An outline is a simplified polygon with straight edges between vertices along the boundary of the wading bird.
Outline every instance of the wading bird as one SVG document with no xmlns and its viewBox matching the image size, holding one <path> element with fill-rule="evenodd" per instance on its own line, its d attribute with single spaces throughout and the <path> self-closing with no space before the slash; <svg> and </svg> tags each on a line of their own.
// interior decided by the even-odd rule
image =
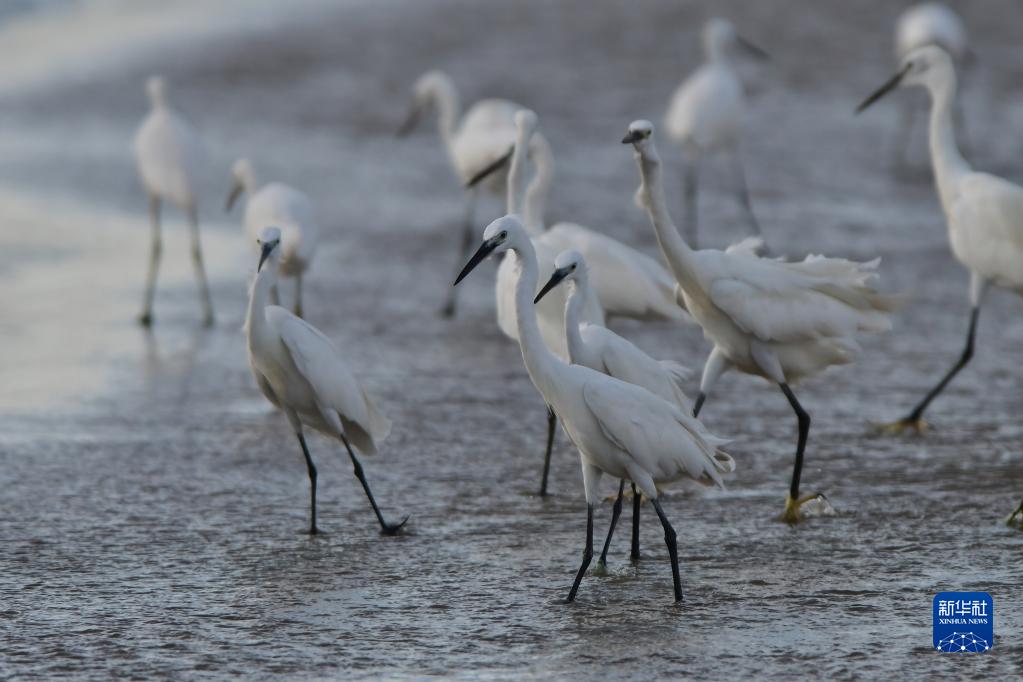
<svg viewBox="0 0 1023 682">
<path fill-rule="evenodd" d="M 468 184 L 478 174 L 490 176 L 484 187 L 499 195 L 505 190 L 507 167 L 511 148 L 516 138 L 514 115 L 521 107 L 513 102 L 503 99 L 483 99 L 472 105 L 462 117 L 459 94 L 451 78 L 441 71 L 432 70 L 419 77 L 412 88 L 412 100 L 408 115 L 398 132 L 400 138 L 412 131 L 424 113 L 432 108 L 438 111 L 438 132 L 453 168 L 461 183 L 467 187 L 465 215 L 460 242 L 458 263 L 464 262 L 473 241 L 474 217 L 479 183 Z M 456 313 L 456 295 L 452 288 L 440 312 L 446 318 Z"/>
<path fill-rule="evenodd" d="M 698 234 L 698 177 L 700 161 L 705 157 L 719 153 L 727 153 L 731 160 L 737 197 L 754 233 L 759 235 L 761 231 L 753 211 L 747 187 L 740 149 L 742 118 L 746 108 L 743 87 L 732 63 L 732 56 L 739 48 L 759 59 L 768 58 L 765 52 L 739 35 L 729 21 L 715 17 L 704 25 L 701 35 L 706 62 L 680 84 L 672 96 L 665 118 L 665 128 L 670 139 L 682 147 L 686 157 L 685 194 L 688 238 L 696 247 Z"/>
<path fill-rule="evenodd" d="M 580 253 L 571 250 L 560 253 L 556 259 L 554 271 L 534 300 L 537 304 L 564 282 L 570 282 L 570 292 L 565 311 L 565 330 L 571 363 L 581 365 L 645 389 L 674 405 L 685 414 L 691 413 L 692 405 L 682 389 L 682 383 L 692 377 L 691 369 L 672 361 L 656 361 L 630 342 L 602 325 L 583 322 L 580 318 L 581 307 L 589 287 L 589 271 L 585 260 Z M 641 498 L 633 482 L 633 532 L 630 558 L 636 562 L 639 558 L 639 523 Z M 614 504 L 611 525 L 598 564 L 605 565 L 608 548 L 621 511 L 624 486 L 623 480 Z"/>
<path fill-rule="evenodd" d="M 313 326 L 281 307 L 268 304 L 269 291 L 276 283 L 282 255 L 282 232 L 276 227 L 264 228 L 259 240 L 260 254 L 256 277 L 251 287 L 248 311 L 245 325 L 250 366 L 259 387 L 267 399 L 285 414 L 300 443 L 307 467 L 310 484 L 311 509 L 310 534 L 317 534 L 316 513 L 316 493 L 317 471 L 304 438 L 303 426 L 307 426 L 342 442 L 384 534 L 395 535 L 409 518 L 394 525 L 386 522 L 375 500 L 353 446 L 365 454 L 376 454 L 378 444 L 390 433 L 391 423 L 379 410 L 329 339 Z"/>
<path fill-rule="evenodd" d="M 167 100 L 165 80 L 155 75 L 147 80 L 146 89 L 152 109 L 140 125 L 133 141 L 133 150 L 142 182 L 148 195 L 152 231 L 151 252 L 142 312 L 138 321 L 145 326 L 151 326 L 153 319 L 153 305 L 159 264 L 162 252 L 162 242 L 160 216 L 162 201 L 170 202 L 186 213 L 190 228 L 192 258 L 198 283 L 204 325 L 212 326 L 214 317 L 209 288 L 203 264 L 196 200 L 195 184 L 204 156 L 204 151 L 196 131 L 181 115 L 171 108 Z"/>
<path fill-rule="evenodd" d="M 519 344 L 526 368 L 534 385 L 560 417 L 565 430 L 580 452 L 587 505 L 587 528 L 583 559 L 566 601 L 572 602 L 592 558 L 593 510 L 602 473 L 632 481 L 651 501 L 661 521 L 671 562 L 675 599 L 683 599 L 678 565 L 676 535 L 659 502 L 659 487 L 686 477 L 723 486 L 721 474 L 734 470 L 734 461 L 717 447 L 726 441 L 708 436 L 695 419 L 647 390 L 584 367 L 563 362 L 547 348 L 539 328 L 533 302 L 538 283 L 538 265 L 532 241 L 517 216 L 503 216 L 486 227 L 481 245 L 456 278 L 456 285 L 490 254 L 513 251 L 520 265 L 515 295 Z"/>
<path fill-rule="evenodd" d="M 946 219 L 952 254 L 970 273 L 969 299 L 971 308 L 965 346 L 957 362 L 906 416 L 882 427 L 888 432 L 899 433 L 909 428 L 918 433 L 926 429 L 923 414 L 931 402 L 972 358 L 980 309 L 986 292 L 992 285 L 1023 295 L 1023 188 L 995 175 L 976 171 L 963 159 L 956 144 L 952 113 L 956 92 L 955 70 L 949 54 L 937 46 L 926 46 L 910 53 L 896 74 L 863 102 L 856 111 L 862 111 L 896 87 L 922 86 L 928 90 L 931 100 L 929 139 L 931 156 L 938 197 Z M 1023 503 L 1009 520 L 1023 516 Z"/>
<path fill-rule="evenodd" d="M 959 16 L 947 6 L 936 2 L 926 2 L 908 7 L 897 19 L 895 35 L 895 58 L 900 65 L 912 51 L 930 44 L 945 49 L 957 64 L 965 66 L 971 57 L 964 25 Z M 905 99 L 901 103 L 900 125 L 895 140 L 895 165 L 905 166 L 917 109 L 913 103 Z M 962 109 L 957 100 L 952 111 L 954 122 L 965 145 L 966 141 L 966 130 L 962 114 Z"/>
<path fill-rule="evenodd" d="M 639 203 L 646 208 L 664 256 L 677 280 L 686 307 L 714 347 L 705 364 L 694 415 L 698 415 L 706 396 L 722 373 L 732 368 L 778 384 L 798 418 L 798 436 L 793 473 L 782 520 L 793 523 L 800 519 L 800 506 L 820 494 L 799 497 L 799 484 L 811 418 L 794 395 L 791 385 L 828 367 L 853 362 L 859 348 L 854 336 L 857 331 L 884 331 L 891 328 L 889 313 L 897 304 L 896 298 L 879 294 L 870 284 L 878 261 L 863 263 L 811 255 L 802 262 L 791 263 L 757 257 L 751 250 L 732 253 L 709 249 L 695 251 L 686 243 L 671 220 L 664 197 L 660 158 L 654 144 L 652 123 L 643 120 L 631 122 L 623 142 L 634 146 L 642 180 L 638 195 Z"/>
<path fill-rule="evenodd" d="M 280 275 L 295 278 L 295 294 L 294 313 L 302 317 L 302 288 L 303 278 L 316 252 L 318 232 L 313 205 L 306 194 L 283 183 L 274 182 L 259 186 L 253 165 L 249 159 L 239 159 L 232 167 L 233 184 L 226 203 L 228 213 L 241 194 L 246 194 L 244 224 L 248 238 L 255 242 L 265 227 L 272 226 L 278 227 L 282 233 Z M 275 286 L 270 293 L 270 299 L 273 304 L 278 304 L 277 290 Z"/>
</svg>

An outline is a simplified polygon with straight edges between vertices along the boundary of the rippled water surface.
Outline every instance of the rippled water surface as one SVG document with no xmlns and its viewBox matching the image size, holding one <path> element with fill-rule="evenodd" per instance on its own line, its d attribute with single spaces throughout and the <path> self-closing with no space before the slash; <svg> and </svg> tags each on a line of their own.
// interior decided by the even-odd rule
<svg viewBox="0 0 1023 682">
<path fill-rule="evenodd" d="M 420 677 L 860 677 L 1019 676 L 1023 655 L 1022 535 L 1001 523 L 1023 495 L 1020 412 L 1023 324 L 1019 299 L 996 291 L 983 309 L 977 357 L 928 413 L 937 428 L 920 439 L 875 437 L 867 421 L 897 417 L 955 360 L 967 323 L 966 275 L 950 256 L 920 137 L 912 142 L 918 169 L 895 178 L 886 165 L 898 104 L 889 100 L 857 118 L 851 110 L 891 69 L 889 28 L 898 9 L 887 2 L 466 2 L 300 2 L 284 14 L 275 3 L 218 3 L 210 20 L 191 22 L 197 3 L 133 3 L 135 15 L 108 3 L 68 3 L 112 24 L 102 51 L 78 34 L 63 2 L 2 29 L 32 48 L 0 92 L 0 560 L 0 675 L 7 677 Z M 744 66 L 752 94 L 746 149 L 748 179 L 765 232 L 778 251 L 882 258 L 883 286 L 912 294 L 891 335 L 865 339 L 860 363 L 821 375 L 798 390 L 814 418 L 803 489 L 825 491 L 838 513 L 791 528 L 777 522 L 791 466 L 795 420 L 778 390 L 750 377 L 727 375 L 703 412 L 711 429 L 731 437 L 738 468 L 726 492 L 681 486 L 663 504 L 678 530 L 686 602 L 673 606 L 667 556 L 653 510 L 644 506 L 642 561 L 629 564 L 627 532 L 615 538 L 607 576 L 588 575 L 574 605 L 561 604 L 579 561 L 586 518 L 577 456 L 560 433 L 548 499 L 537 498 L 545 415 L 518 353 L 493 324 L 491 266 L 465 281 L 457 320 L 435 317 L 454 268 L 460 196 L 432 130 L 395 141 L 412 79 L 430 65 L 450 69 L 466 100 L 499 93 L 535 108 L 560 164 L 549 218 L 582 221 L 656 254 L 650 228 L 631 200 L 638 178 L 630 150 L 618 143 L 630 119 L 659 119 L 673 86 L 698 58 L 697 26 L 714 8 L 773 54 L 770 64 Z M 412 514 L 407 535 L 382 539 L 342 449 L 317 435 L 308 439 L 320 470 L 320 537 L 306 537 L 307 481 L 298 444 L 250 380 L 240 329 L 253 258 L 234 217 L 221 211 L 232 159 L 251 155 L 265 176 L 306 188 L 319 205 L 324 240 L 307 284 L 307 317 L 338 342 L 396 425 L 380 454 L 363 462 L 386 515 Z M 169 212 L 156 327 L 148 334 L 134 324 L 148 246 L 145 208 L 126 145 L 146 106 L 140 83 L 154 70 L 167 74 L 175 103 L 203 130 L 211 157 L 201 209 L 218 320 L 213 330 L 201 330 L 182 218 Z M 958 4 L 976 41 L 977 65 L 964 78 L 973 157 L 980 166 L 1023 181 L 1018 141 L 1023 135 L 1023 9 L 1008 1 Z M 944 657 L 930 650 L 931 599 L 936 591 L 989 590 L 996 602 L 996 646 L 984 656 Z M 723 162 L 706 170 L 701 207 L 706 241 L 720 246 L 745 235 Z M 700 367 L 708 347 L 694 327 L 622 322 L 614 327 L 655 355 Z M 672 207 L 679 213 L 681 176 L 677 155 L 663 139 Z M 494 201 L 480 209 L 481 226 L 501 211 Z M 597 513 L 601 533 L 611 510 L 607 503 Z"/>
</svg>

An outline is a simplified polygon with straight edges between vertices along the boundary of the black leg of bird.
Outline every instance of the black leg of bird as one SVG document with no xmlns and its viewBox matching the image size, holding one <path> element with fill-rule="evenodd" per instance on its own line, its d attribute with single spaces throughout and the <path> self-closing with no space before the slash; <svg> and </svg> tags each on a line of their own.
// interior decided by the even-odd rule
<svg viewBox="0 0 1023 682">
<path fill-rule="evenodd" d="M 798 436 L 795 460 L 790 487 L 790 496 L 792 500 L 798 500 L 801 472 L 803 464 L 804 451 L 808 436 L 811 420 L 809 415 L 803 408 L 790 388 L 786 383 L 780 383 L 780 387 L 797 416 L 798 424 Z"/>
<path fill-rule="evenodd" d="M 706 394 L 701 391 L 698 395 L 694 405 L 693 414 L 693 418 L 698 418 L 699 414 L 706 399 Z"/>
<path fill-rule="evenodd" d="M 317 470 L 310 454 L 303 434 L 300 432 L 296 434 L 301 446 L 307 467 L 307 470 L 310 483 L 311 517 L 309 535 L 315 535 L 319 533 L 316 521 Z"/>
<path fill-rule="evenodd" d="M 557 417 L 555 413 L 551 407 L 547 405 L 548 429 L 541 484 L 539 494 L 542 498 L 548 494 L 548 483 L 550 466 L 553 444 L 556 431 Z"/>
<path fill-rule="evenodd" d="M 471 189 L 468 193 L 463 223 L 461 229 L 461 234 L 458 260 L 456 264 L 455 274 L 456 278 L 470 252 L 476 236 L 476 228 L 474 221 L 477 189 Z M 440 311 L 442 317 L 452 317 L 456 314 L 457 290 L 452 286 Z"/>
<path fill-rule="evenodd" d="M 153 318 L 152 312 L 159 265 L 162 252 L 162 242 L 160 218 L 161 199 L 152 194 L 149 199 L 149 205 L 152 233 L 150 258 L 143 304 L 143 310 L 139 318 L 139 323 L 144 326 L 151 326 Z"/>
<path fill-rule="evenodd" d="M 592 559 L 593 529 L 593 504 L 587 504 L 587 521 L 586 542 L 583 553 L 582 562 L 574 580 L 572 587 L 566 600 L 566 604 L 573 602 L 575 598 L 582 579 Z"/>
<path fill-rule="evenodd" d="M 640 557 L 640 513 L 642 496 L 636 487 L 635 483 L 631 483 L 631 487 L 633 495 L 632 536 L 630 558 L 633 563 L 639 562 Z"/>
<path fill-rule="evenodd" d="M 738 201 L 746 216 L 752 231 L 755 236 L 762 237 L 762 232 L 753 210 L 751 201 L 748 190 L 742 159 L 738 149 L 732 155 Z"/>
<path fill-rule="evenodd" d="M 621 513 L 625 482 L 623 478 L 620 482 L 618 494 L 616 499 L 612 508 L 612 516 L 609 530 L 604 543 L 601 554 L 598 560 L 598 566 L 606 566 L 606 558 L 611 540 Z"/>
<path fill-rule="evenodd" d="M 396 535 L 408 520 L 408 515 L 398 524 L 390 524 L 386 522 L 376 502 L 365 476 L 360 462 L 354 452 L 345 436 L 341 434 L 341 439 L 348 453 L 352 463 L 354 472 L 363 487 L 369 501 L 381 527 L 381 533 L 385 535 Z"/>
<path fill-rule="evenodd" d="M 657 498 L 653 498 L 651 501 L 664 529 L 665 544 L 668 550 L 671 563 L 675 601 L 680 603 L 683 599 L 683 592 L 682 594 L 677 547 L 677 538 L 676 533 L 667 518 Z"/>
<path fill-rule="evenodd" d="M 213 326 L 214 316 L 210 291 L 204 266 L 202 253 L 197 210 L 193 205 L 187 210 L 190 228 L 192 259 L 199 287 L 200 302 L 203 308 L 203 320 L 205 326 Z"/>
<path fill-rule="evenodd" d="M 924 412 L 934 398 L 938 396 L 961 369 L 971 360 L 974 350 L 974 341 L 979 317 L 980 307 L 975 307 L 971 311 L 968 333 L 965 347 L 960 357 L 953 367 L 945 374 L 941 380 L 906 417 L 899 421 L 906 423 L 914 423 L 920 420 Z"/>
</svg>

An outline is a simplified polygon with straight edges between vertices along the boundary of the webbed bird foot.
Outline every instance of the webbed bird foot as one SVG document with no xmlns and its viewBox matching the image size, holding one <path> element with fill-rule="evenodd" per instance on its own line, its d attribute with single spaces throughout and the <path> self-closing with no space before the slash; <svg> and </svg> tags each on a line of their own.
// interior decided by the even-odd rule
<svg viewBox="0 0 1023 682">
<path fill-rule="evenodd" d="M 896 436 L 901 435 L 905 432 L 912 432 L 916 435 L 922 435 L 931 429 L 930 424 L 921 417 L 906 417 L 890 423 L 872 423 L 881 435 L 892 435 Z"/>
<path fill-rule="evenodd" d="M 805 504 L 812 501 L 819 500 L 826 501 L 826 496 L 821 492 L 817 492 L 795 499 L 788 495 L 786 497 L 786 504 L 785 509 L 778 520 L 791 525 L 799 524 L 803 519 L 800 509 Z"/>
</svg>

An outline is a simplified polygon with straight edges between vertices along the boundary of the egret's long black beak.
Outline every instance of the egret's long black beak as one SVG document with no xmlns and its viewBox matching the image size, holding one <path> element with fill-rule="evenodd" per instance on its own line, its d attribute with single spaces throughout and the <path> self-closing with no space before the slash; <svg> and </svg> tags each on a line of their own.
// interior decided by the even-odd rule
<svg viewBox="0 0 1023 682">
<path fill-rule="evenodd" d="M 741 36 L 737 34 L 736 39 L 737 44 L 750 55 L 756 59 L 763 61 L 767 61 L 771 59 L 768 53 L 760 47 Z"/>
<path fill-rule="evenodd" d="M 500 242 L 497 237 L 483 242 L 458 275 L 454 283 L 456 286 L 474 269 L 496 249 Z"/>
<path fill-rule="evenodd" d="M 233 206 L 244 189 L 241 183 L 236 182 L 232 187 L 226 200 L 225 207 L 225 212 L 229 212 L 232 210 Z"/>
<path fill-rule="evenodd" d="M 514 153 L 514 144 L 506 153 L 470 178 L 465 186 L 467 189 L 475 186 L 480 182 L 509 163 Z"/>
<path fill-rule="evenodd" d="M 420 106 L 417 102 L 413 102 L 410 107 L 407 116 L 399 128 L 396 132 L 397 138 L 402 138 L 408 135 L 415 127 L 418 122 L 421 110 Z"/>
<path fill-rule="evenodd" d="M 534 298 L 534 304 L 538 303 L 547 293 L 563 281 L 571 271 L 570 267 L 555 269 L 549 280 Z"/>
<path fill-rule="evenodd" d="M 859 105 L 856 110 L 856 114 L 860 113 L 892 90 L 896 88 L 911 68 L 911 64 L 907 63 L 900 71 L 893 76 Z"/>
<path fill-rule="evenodd" d="M 272 252 L 276 245 L 276 242 L 268 242 L 262 244 L 259 262 L 257 268 L 257 272 L 261 271 L 262 266 Z"/>
<path fill-rule="evenodd" d="M 629 131 L 623 138 L 621 142 L 624 144 L 633 144 L 639 141 L 643 138 L 643 134 L 639 131 Z"/>
</svg>

